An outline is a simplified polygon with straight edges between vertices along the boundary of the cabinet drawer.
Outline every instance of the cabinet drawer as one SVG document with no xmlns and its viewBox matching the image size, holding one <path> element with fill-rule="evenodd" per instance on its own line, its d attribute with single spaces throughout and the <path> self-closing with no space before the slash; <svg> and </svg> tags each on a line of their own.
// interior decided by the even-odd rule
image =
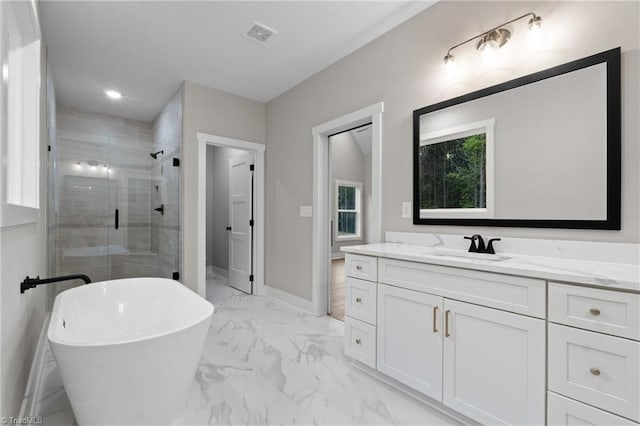
<svg viewBox="0 0 640 426">
<path fill-rule="evenodd" d="M 639 426 L 634 422 L 601 410 L 554 393 L 549 391 L 548 396 L 548 406 L 547 425 L 552 426 L 587 425 L 602 426 L 617 425 L 624 426 Z"/>
<path fill-rule="evenodd" d="M 349 317 L 363 321 L 376 326 L 377 286 L 376 283 L 371 282 L 350 277 L 346 277 L 346 284 L 345 307 L 345 314 Z"/>
<path fill-rule="evenodd" d="M 564 395 L 595 406 L 633 420 L 640 421 L 640 343 L 625 339 L 549 323 L 549 389 Z"/>
<path fill-rule="evenodd" d="M 357 255 L 347 253 L 345 259 L 345 271 L 346 275 L 352 277 L 375 282 L 378 276 L 377 271 L 377 257 Z"/>
<path fill-rule="evenodd" d="M 434 294 L 449 298 L 541 318 L 546 318 L 546 281 L 537 279 L 520 277 L 419 263 L 381 258 L 379 262 L 379 281 L 383 283 Z"/>
<path fill-rule="evenodd" d="M 549 283 L 549 317 L 550 321 L 637 340 L 640 340 L 640 295 L 606 290 L 595 289 L 556 283 Z"/>
<path fill-rule="evenodd" d="M 345 353 L 349 356 L 372 368 L 376 368 L 376 327 L 353 318 L 345 317 L 345 334 L 344 339 Z"/>
</svg>

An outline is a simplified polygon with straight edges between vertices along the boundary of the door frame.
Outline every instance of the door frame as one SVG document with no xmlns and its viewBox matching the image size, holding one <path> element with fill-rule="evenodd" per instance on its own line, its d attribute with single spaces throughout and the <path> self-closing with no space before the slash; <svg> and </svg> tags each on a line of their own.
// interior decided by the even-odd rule
<svg viewBox="0 0 640 426">
<path fill-rule="evenodd" d="M 327 315 L 329 303 L 328 297 L 330 282 L 330 270 L 331 248 L 330 244 L 331 232 L 329 222 L 331 217 L 330 206 L 330 178 L 329 137 L 333 135 L 367 123 L 372 123 L 372 208 L 370 225 L 373 242 L 380 242 L 382 237 L 381 222 L 381 183 L 382 179 L 381 160 L 382 132 L 382 114 L 384 110 L 384 102 L 379 102 L 369 106 L 316 126 L 312 128 L 313 146 L 313 202 L 314 206 L 312 240 L 312 305 L 315 315 Z"/>
<path fill-rule="evenodd" d="M 254 212 L 253 247 L 254 295 L 264 295 L 264 234 L 265 216 L 264 211 L 265 145 L 258 143 L 198 132 L 197 136 L 198 144 L 198 167 L 197 202 L 197 293 L 206 299 L 206 147 L 210 145 L 238 149 L 254 153 L 254 191 L 253 208 Z"/>
</svg>

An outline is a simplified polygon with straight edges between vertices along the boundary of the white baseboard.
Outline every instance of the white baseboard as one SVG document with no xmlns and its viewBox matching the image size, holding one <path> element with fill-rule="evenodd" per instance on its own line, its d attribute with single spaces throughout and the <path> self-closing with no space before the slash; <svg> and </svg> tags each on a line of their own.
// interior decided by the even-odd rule
<svg viewBox="0 0 640 426">
<path fill-rule="evenodd" d="M 218 267 L 210 265 L 208 265 L 207 268 L 207 272 L 210 273 L 214 273 L 222 276 L 228 278 L 229 276 L 228 270 Z"/>
<path fill-rule="evenodd" d="M 477 425 L 478 423 L 467 417 L 451 409 L 440 402 L 432 399 L 386 375 L 375 370 L 355 360 L 351 359 L 349 364 L 359 370 L 373 377 L 386 385 L 415 399 L 421 403 L 428 406 L 437 411 L 464 425 Z"/>
<path fill-rule="evenodd" d="M 37 402 L 35 399 L 40 393 L 40 388 L 42 385 L 42 371 L 44 362 L 44 358 L 47 346 L 47 332 L 51 314 L 47 314 L 43 323 L 37 344 L 29 374 L 27 383 L 20 411 L 19 418 L 22 419 L 32 416 L 39 411 L 36 406 Z"/>
<path fill-rule="evenodd" d="M 264 286 L 266 296 L 277 300 L 297 309 L 309 314 L 313 315 L 314 307 L 312 302 L 284 291 L 268 286 Z"/>
</svg>

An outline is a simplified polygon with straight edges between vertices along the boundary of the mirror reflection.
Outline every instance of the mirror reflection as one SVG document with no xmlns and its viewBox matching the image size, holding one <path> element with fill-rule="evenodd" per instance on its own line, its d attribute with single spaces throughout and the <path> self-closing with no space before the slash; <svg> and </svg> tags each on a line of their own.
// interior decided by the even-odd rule
<svg viewBox="0 0 640 426">
<path fill-rule="evenodd" d="M 608 73 L 608 62 L 616 51 L 604 53 L 414 111 L 414 223 L 429 223 L 432 218 L 443 224 L 442 219 L 457 219 L 450 224 L 458 224 L 465 219 L 487 219 L 483 224 L 509 226 L 509 221 L 519 221 L 516 226 L 527 226 L 522 221 L 553 221 L 532 226 L 558 227 L 565 222 L 609 222 L 609 175 L 615 171 L 615 159 L 608 158 L 609 144 L 621 142 L 609 139 L 614 125 L 619 126 L 619 94 L 616 120 L 611 114 L 616 95 L 607 92 L 612 78 Z M 581 223 L 586 227 L 600 225 Z"/>
</svg>

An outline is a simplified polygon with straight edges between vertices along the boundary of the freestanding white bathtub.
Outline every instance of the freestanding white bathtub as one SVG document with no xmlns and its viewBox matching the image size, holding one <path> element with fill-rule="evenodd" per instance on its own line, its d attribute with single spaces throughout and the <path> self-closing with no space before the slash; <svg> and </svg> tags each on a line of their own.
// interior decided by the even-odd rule
<svg viewBox="0 0 640 426">
<path fill-rule="evenodd" d="M 99 282 L 74 288 L 63 292 L 56 297 L 48 331 L 48 338 L 78 425 L 170 425 L 185 407 L 188 392 L 193 380 L 214 309 L 213 305 L 175 281 L 161 278 L 136 278 Z"/>
</svg>

